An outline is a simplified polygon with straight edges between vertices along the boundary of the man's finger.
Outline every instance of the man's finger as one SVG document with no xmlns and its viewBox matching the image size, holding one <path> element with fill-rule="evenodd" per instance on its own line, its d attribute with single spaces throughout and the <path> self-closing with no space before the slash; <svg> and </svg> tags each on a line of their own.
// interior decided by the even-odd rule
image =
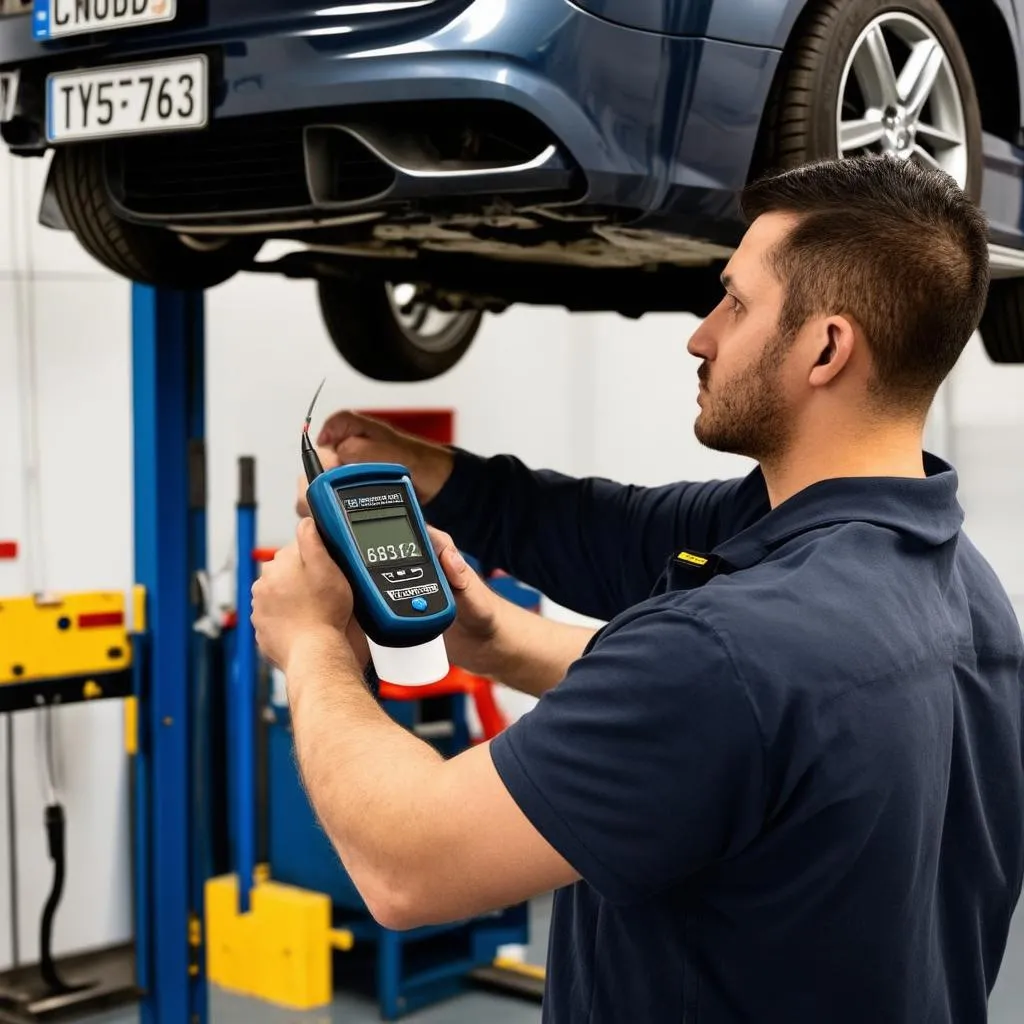
<svg viewBox="0 0 1024 1024">
<path fill-rule="evenodd" d="M 350 437 L 374 437 L 380 434 L 377 422 L 370 418 L 348 410 L 343 410 L 332 415 L 324 423 L 317 438 L 317 444 L 329 446 L 334 448 Z"/>
<path fill-rule="evenodd" d="M 347 436 L 351 417 L 347 411 L 340 411 L 327 418 L 321 427 L 316 440 L 317 446 L 324 446 L 335 447 Z"/>
<path fill-rule="evenodd" d="M 296 542 L 299 556 L 303 564 L 314 563 L 322 557 L 323 545 L 316 525 L 311 516 L 300 519 L 296 529 Z"/>
<path fill-rule="evenodd" d="M 454 542 L 452 538 L 449 534 L 434 527 L 428 524 L 427 527 L 428 535 L 435 554 L 440 556 L 445 547 L 454 546 Z"/>
<path fill-rule="evenodd" d="M 447 579 L 450 585 L 457 590 L 465 590 L 472 583 L 472 571 L 459 551 L 452 538 L 447 534 L 432 527 L 428 526 L 428 533 L 432 545 Z"/>
<path fill-rule="evenodd" d="M 322 466 L 325 471 L 336 467 L 341 464 L 335 447 L 327 445 L 318 445 L 316 450 Z"/>
<path fill-rule="evenodd" d="M 372 461 L 374 453 L 374 442 L 364 436 L 351 435 L 338 443 L 334 451 L 337 464 L 348 464 Z"/>
<path fill-rule="evenodd" d="M 344 580 L 344 574 L 327 549 L 312 518 L 306 518 L 299 521 L 296 533 L 296 543 L 301 563 L 310 573 L 313 579 L 334 585 Z"/>
<path fill-rule="evenodd" d="M 300 476 L 297 479 L 296 491 L 295 508 L 296 515 L 300 517 L 308 516 L 310 512 L 306 498 L 305 483 L 305 478 Z"/>
<path fill-rule="evenodd" d="M 272 578 L 280 568 L 288 568 L 292 564 L 302 559 L 296 542 L 292 542 L 277 549 L 272 560 L 264 568 L 259 579 Z"/>
</svg>

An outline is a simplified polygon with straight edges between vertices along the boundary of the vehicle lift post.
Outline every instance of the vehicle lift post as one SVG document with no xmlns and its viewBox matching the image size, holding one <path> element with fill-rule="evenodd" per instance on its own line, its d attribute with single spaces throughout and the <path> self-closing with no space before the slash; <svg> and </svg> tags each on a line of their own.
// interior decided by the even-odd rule
<svg viewBox="0 0 1024 1024">
<path fill-rule="evenodd" d="M 135 809 L 135 927 L 142 1024 L 206 1024 L 207 992 L 202 934 L 204 878 L 197 877 L 203 822 L 190 811 L 191 745 L 194 729 L 197 674 L 192 657 L 196 598 L 194 580 L 206 564 L 204 295 L 134 285 L 132 295 L 132 356 L 134 471 L 134 546 L 136 583 L 146 589 L 146 631 L 140 636 L 138 658 L 139 735 L 134 777 Z"/>
</svg>

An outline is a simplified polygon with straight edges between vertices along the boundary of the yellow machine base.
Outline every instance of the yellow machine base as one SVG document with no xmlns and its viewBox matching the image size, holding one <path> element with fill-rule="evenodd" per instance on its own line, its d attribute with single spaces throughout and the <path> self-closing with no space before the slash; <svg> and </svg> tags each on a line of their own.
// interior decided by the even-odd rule
<svg viewBox="0 0 1024 1024">
<path fill-rule="evenodd" d="M 44 596 L 0 598 L 0 634 L 4 656 L 0 660 L 0 685 L 107 674 L 129 669 L 132 663 L 132 651 L 126 619 L 126 603 L 124 593 L 97 591 Z M 94 691 L 82 694 L 84 699 L 102 695 Z"/>
<path fill-rule="evenodd" d="M 306 1010 L 327 1006 L 333 998 L 332 949 L 351 950 L 355 940 L 350 932 L 332 928 L 330 897 L 267 880 L 257 880 L 251 893 L 249 913 L 239 914 L 238 876 L 232 875 L 212 879 L 206 884 L 207 974 L 209 981 L 229 991 L 289 1009 Z"/>
</svg>

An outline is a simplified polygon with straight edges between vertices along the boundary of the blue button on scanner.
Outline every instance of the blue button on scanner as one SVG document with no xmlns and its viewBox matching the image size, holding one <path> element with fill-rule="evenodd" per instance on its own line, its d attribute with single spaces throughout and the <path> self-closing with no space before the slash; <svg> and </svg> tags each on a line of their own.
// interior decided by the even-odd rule
<svg viewBox="0 0 1024 1024">
<path fill-rule="evenodd" d="M 411 601 L 411 605 L 414 610 L 418 612 L 422 612 L 427 610 L 428 604 L 427 600 L 422 597 L 416 597 Z"/>
</svg>

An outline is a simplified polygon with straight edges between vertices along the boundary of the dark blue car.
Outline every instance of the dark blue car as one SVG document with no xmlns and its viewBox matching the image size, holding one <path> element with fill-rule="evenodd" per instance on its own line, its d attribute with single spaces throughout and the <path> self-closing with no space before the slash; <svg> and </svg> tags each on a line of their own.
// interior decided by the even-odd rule
<svg viewBox="0 0 1024 1024">
<path fill-rule="evenodd" d="M 483 314 L 523 302 L 638 315 L 655 310 L 705 312 L 719 301 L 718 273 L 743 231 L 735 196 L 746 181 L 762 172 L 840 153 L 885 152 L 943 167 L 982 203 L 990 219 L 994 280 L 982 335 L 996 361 L 1024 361 L 1024 241 L 1022 237 L 1022 4 L 1005 0 L 340 0 L 0 0 L 0 119 L 6 146 L 22 157 L 53 155 L 41 216 L 49 226 L 69 229 L 101 264 L 132 280 L 179 287 L 211 287 L 245 269 L 317 279 L 325 324 L 340 352 L 358 370 L 376 379 L 423 380 L 452 367 L 471 343 Z M 268 238 L 300 243 L 278 262 L 253 261 Z"/>
</svg>

